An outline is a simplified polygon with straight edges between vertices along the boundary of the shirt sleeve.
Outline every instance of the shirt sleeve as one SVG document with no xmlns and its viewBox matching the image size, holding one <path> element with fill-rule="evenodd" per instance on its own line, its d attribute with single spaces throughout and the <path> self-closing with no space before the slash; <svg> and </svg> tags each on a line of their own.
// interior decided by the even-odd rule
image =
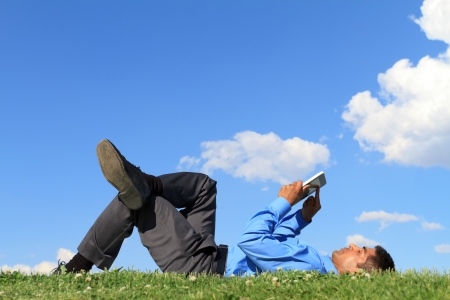
<svg viewBox="0 0 450 300">
<path fill-rule="evenodd" d="M 277 240 L 282 241 L 286 240 L 288 238 L 293 238 L 301 234 L 301 230 L 312 222 L 307 222 L 303 219 L 302 214 L 302 210 L 300 209 L 295 212 L 284 217 L 277 223 L 274 230 L 272 234 Z"/>
<path fill-rule="evenodd" d="M 319 255 L 313 248 L 296 239 L 295 243 L 285 241 L 287 235 L 295 236 L 303 228 L 308 224 L 303 219 L 299 211 L 284 218 L 291 208 L 289 203 L 284 198 L 279 197 L 268 206 L 258 212 L 251 218 L 238 242 L 238 246 L 257 267 L 264 271 L 275 270 L 279 267 L 286 269 L 317 270 L 322 270 L 322 263 Z"/>
</svg>

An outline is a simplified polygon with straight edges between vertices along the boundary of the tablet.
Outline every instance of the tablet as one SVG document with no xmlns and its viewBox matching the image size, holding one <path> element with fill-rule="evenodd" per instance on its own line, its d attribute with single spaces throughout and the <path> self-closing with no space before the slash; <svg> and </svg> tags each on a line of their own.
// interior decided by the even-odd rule
<svg viewBox="0 0 450 300">
<path fill-rule="evenodd" d="M 325 175 L 323 171 L 321 171 L 303 183 L 303 186 L 308 185 L 313 185 L 317 186 L 322 187 L 326 184 L 326 180 Z M 315 187 L 309 187 L 304 193 L 302 199 L 306 198 L 307 197 L 313 193 L 316 189 Z"/>
</svg>

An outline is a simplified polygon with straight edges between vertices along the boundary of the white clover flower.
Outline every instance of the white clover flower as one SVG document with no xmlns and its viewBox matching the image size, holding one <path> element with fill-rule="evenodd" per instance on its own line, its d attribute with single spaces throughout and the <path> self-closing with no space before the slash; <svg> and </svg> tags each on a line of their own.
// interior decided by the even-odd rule
<svg viewBox="0 0 450 300">
<path fill-rule="evenodd" d="M 248 286 L 252 284 L 251 280 L 248 280 L 244 283 Z"/>
<path fill-rule="evenodd" d="M 197 278 L 195 276 L 191 275 L 189 278 L 190 281 L 195 281 Z"/>
<path fill-rule="evenodd" d="M 256 275 L 252 274 L 249 276 L 255 278 L 255 276 Z"/>
<path fill-rule="evenodd" d="M 282 267 L 277 267 L 277 271 L 282 271 Z"/>
<path fill-rule="evenodd" d="M 235 274 L 231 274 L 230 278 L 231 277 L 235 277 Z"/>
<path fill-rule="evenodd" d="M 289 281 L 289 279 L 287 278 L 284 280 L 282 281 L 285 282 L 285 283 Z"/>
<path fill-rule="evenodd" d="M 363 274 L 369 279 L 371 278 L 371 275 L 368 273 Z"/>
<path fill-rule="evenodd" d="M 352 280 L 356 280 L 356 277 L 354 276 L 351 277 Z"/>
<path fill-rule="evenodd" d="M 85 289 L 90 290 L 91 290 L 91 287 L 89 286 Z"/>
<path fill-rule="evenodd" d="M 144 288 L 147 288 L 152 287 L 148 284 L 144 286 L 146 287 Z"/>
<path fill-rule="evenodd" d="M 273 277 L 272 280 L 273 282 L 277 282 L 278 280 L 278 278 L 277 277 Z"/>
<path fill-rule="evenodd" d="M 82 274 L 81 273 L 77 273 L 75 276 L 75 278 L 78 278 L 82 276 Z"/>
<path fill-rule="evenodd" d="M 125 287 L 121 287 L 119 290 L 120 293 L 121 291 L 127 288 Z"/>
<path fill-rule="evenodd" d="M 92 281 L 91 280 L 91 277 L 86 277 L 85 281 L 88 282 Z"/>
<path fill-rule="evenodd" d="M 297 280 L 293 280 L 293 282 L 297 283 L 299 281 Z"/>
<path fill-rule="evenodd" d="M 305 277 L 309 279 L 310 277 L 311 279 L 312 275 L 308 273 L 308 274 L 305 275 Z"/>
</svg>

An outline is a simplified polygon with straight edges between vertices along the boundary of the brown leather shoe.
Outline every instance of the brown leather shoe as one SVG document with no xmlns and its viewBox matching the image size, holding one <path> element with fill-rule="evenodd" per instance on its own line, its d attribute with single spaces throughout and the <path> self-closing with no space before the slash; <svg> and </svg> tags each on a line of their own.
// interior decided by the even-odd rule
<svg viewBox="0 0 450 300">
<path fill-rule="evenodd" d="M 103 173 L 108 182 L 112 184 L 119 192 L 118 196 L 120 201 L 126 205 L 129 209 L 136 210 L 140 208 L 151 192 L 150 188 L 147 183 L 139 167 L 137 167 L 126 160 L 124 156 L 119 151 L 110 141 L 105 139 L 100 142 L 97 146 L 97 156 Z"/>
</svg>

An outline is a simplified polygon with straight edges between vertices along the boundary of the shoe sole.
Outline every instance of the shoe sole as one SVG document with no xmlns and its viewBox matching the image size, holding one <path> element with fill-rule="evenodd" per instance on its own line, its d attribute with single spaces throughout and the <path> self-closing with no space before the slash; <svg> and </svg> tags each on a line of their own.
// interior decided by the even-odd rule
<svg viewBox="0 0 450 300">
<path fill-rule="evenodd" d="M 102 140 L 98 145 L 96 150 L 101 169 L 104 176 L 110 184 L 114 186 L 119 192 L 119 198 L 129 209 L 136 210 L 142 206 L 143 196 L 135 186 L 131 178 L 132 176 L 127 173 L 122 156 L 116 147 L 108 140 Z"/>
</svg>

